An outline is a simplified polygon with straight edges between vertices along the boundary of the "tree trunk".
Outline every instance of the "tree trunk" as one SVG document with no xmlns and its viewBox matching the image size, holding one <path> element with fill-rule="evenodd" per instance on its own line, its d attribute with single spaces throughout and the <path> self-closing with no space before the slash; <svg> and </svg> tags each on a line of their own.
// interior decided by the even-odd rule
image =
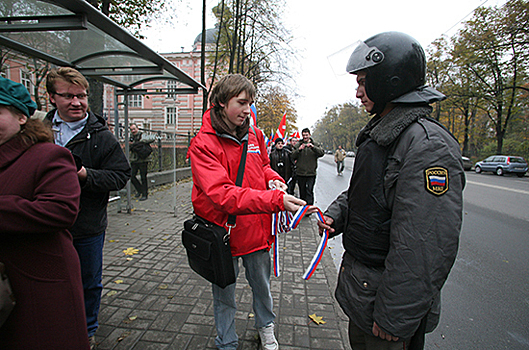
<svg viewBox="0 0 529 350">
<path fill-rule="evenodd" d="M 206 86 L 205 75 L 205 63 L 206 33 L 206 0 L 203 0 L 202 27 L 202 31 L 201 54 L 201 81 L 202 85 Z M 206 112 L 208 103 L 207 104 L 208 96 L 208 92 L 206 88 L 203 90 L 202 113 L 203 114 Z"/>
<path fill-rule="evenodd" d="M 239 28 L 240 6 L 240 0 L 236 0 L 236 5 L 235 3 L 236 8 L 235 15 L 235 21 L 233 31 L 232 42 L 232 46 L 230 54 L 229 71 L 230 74 L 234 72 L 235 55 L 236 55 L 238 39 Z"/>
</svg>

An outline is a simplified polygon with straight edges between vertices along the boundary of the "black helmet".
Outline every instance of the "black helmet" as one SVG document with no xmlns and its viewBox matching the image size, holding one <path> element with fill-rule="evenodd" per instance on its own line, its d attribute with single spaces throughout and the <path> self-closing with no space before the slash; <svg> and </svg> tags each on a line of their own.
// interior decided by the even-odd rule
<svg viewBox="0 0 529 350">
<path fill-rule="evenodd" d="M 380 114 L 388 102 L 401 103 L 429 103 L 441 100 L 446 97 L 434 89 L 425 86 L 426 64 L 425 54 L 419 42 L 407 34 L 396 32 L 384 32 L 376 35 L 359 44 L 350 57 L 346 69 L 348 73 L 356 74 L 360 71 L 366 71 L 365 87 L 367 96 L 375 104 L 372 112 Z"/>
</svg>

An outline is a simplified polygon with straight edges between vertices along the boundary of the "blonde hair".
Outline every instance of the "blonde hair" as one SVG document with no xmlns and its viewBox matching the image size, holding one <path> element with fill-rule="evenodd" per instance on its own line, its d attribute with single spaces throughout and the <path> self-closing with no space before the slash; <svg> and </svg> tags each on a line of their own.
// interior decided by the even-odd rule
<svg viewBox="0 0 529 350">
<path fill-rule="evenodd" d="M 57 80 L 61 80 L 69 83 L 83 87 L 89 93 L 89 84 L 87 80 L 80 72 L 73 68 L 69 67 L 61 67 L 52 69 L 48 74 L 46 80 L 46 87 L 47 91 L 51 94 L 56 93 L 55 88 L 55 84 Z"/>
</svg>

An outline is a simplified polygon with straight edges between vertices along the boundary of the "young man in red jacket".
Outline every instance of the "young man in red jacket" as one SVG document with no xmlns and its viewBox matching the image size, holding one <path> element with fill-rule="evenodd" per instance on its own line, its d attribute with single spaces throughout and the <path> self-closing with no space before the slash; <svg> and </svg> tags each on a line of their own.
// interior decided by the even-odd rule
<svg viewBox="0 0 529 350">
<path fill-rule="evenodd" d="M 260 130 L 249 125 L 250 106 L 255 96 L 255 88 L 249 80 L 240 74 L 224 76 L 213 89 L 210 96 L 211 108 L 203 115 L 203 124 L 198 134 L 191 142 L 190 153 L 193 180 L 192 201 L 195 214 L 204 219 L 224 227 L 230 214 L 237 216 L 236 226 L 231 229 L 230 242 L 235 272 L 238 276 L 239 268 L 238 262 L 240 257 L 246 270 L 246 277 L 252 289 L 255 318 L 255 325 L 259 332 L 263 349 L 270 350 L 278 349 L 278 344 L 274 334 L 274 324 L 273 301 L 270 290 L 271 261 L 269 251 L 274 238 L 271 233 L 271 213 L 286 210 L 295 211 L 306 202 L 285 193 L 287 187 L 282 178 L 270 167 L 263 134 Z M 216 344 L 219 349 L 237 349 L 238 343 L 234 319 L 236 310 L 235 293 L 236 282 L 223 289 L 213 284 L 214 310 L 217 333 Z M 243 181 L 240 187 L 235 184 L 244 142 L 248 142 L 246 163 Z"/>
</svg>

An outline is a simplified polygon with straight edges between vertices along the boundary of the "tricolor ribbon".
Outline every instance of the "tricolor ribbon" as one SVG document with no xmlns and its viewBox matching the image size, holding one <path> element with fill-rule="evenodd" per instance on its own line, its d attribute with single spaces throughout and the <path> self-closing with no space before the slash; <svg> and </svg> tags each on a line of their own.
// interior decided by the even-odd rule
<svg viewBox="0 0 529 350">
<path fill-rule="evenodd" d="M 325 229 L 321 238 L 317 249 L 313 257 L 309 266 L 303 275 L 303 279 L 308 280 L 311 278 L 321 260 L 324 251 L 327 245 L 328 239 L 328 231 L 329 230 Z M 323 215 L 319 209 L 316 213 L 318 220 L 323 223 L 325 222 Z"/>
<path fill-rule="evenodd" d="M 303 275 L 303 279 L 307 280 L 311 278 L 321 260 L 324 251 L 327 245 L 328 239 L 328 231 L 324 229 L 324 231 L 317 249 L 312 259 L 310 264 Z M 291 229 L 295 229 L 299 224 L 304 215 L 307 213 L 309 207 L 310 206 L 306 205 L 299 208 L 292 220 Z M 321 210 L 317 208 L 317 217 L 320 222 L 325 223 Z"/>
<path fill-rule="evenodd" d="M 278 277 L 280 276 L 279 263 L 279 239 L 278 235 L 281 233 L 285 233 L 291 230 L 290 228 L 292 219 L 292 214 L 287 211 L 281 211 L 272 215 L 272 234 L 275 238 L 273 260 L 274 275 Z"/>
<path fill-rule="evenodd" d="M 291 213 L 285 211 L 273 214 L 272 221 L 272 233 L 275 237 L 273 262 L 274 266 L 274 274 L 276 277 L 280 277 L 279 264 L 279 253 L 278 234 L 287 232 L 297 228 L 297 227 L 309 209 L 309 205 L 301 206 L 292 218 Z M 303 275 L 303 279 L 308 280 L 311 278 L 321 260 L 328 241 L 328 231 L 324 229 L 324 231 L 317 249 L 312 259 L 310 264 Z M 322 212 L 317 208 L 317 217 L 320 222 L 325 222 Z"/>
</svg>

